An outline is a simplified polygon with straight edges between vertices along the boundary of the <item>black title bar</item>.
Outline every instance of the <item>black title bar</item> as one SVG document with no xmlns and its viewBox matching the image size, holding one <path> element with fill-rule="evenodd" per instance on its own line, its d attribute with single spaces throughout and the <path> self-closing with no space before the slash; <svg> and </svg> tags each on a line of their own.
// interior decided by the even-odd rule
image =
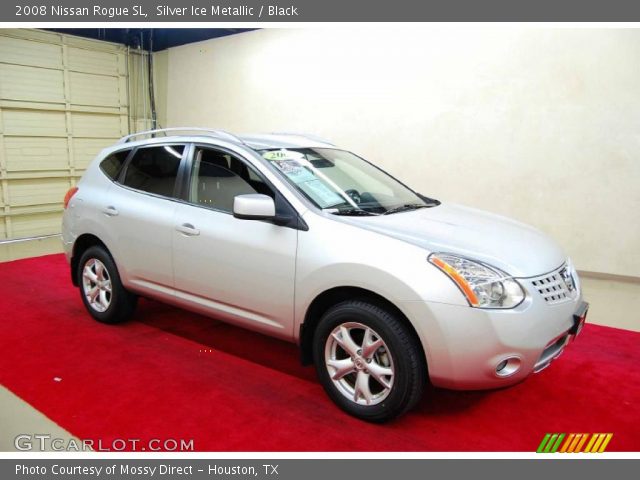
<svg viewBox="0 0 640 480">
<path fill-rule="evenodd" d="M 395 0 L 391 1 L 373 0 L 242 0 L 234 1 L 196 0 L 102 0 L 15 0 L 0 3 L 0 19 L 4 22 L 120 22 L 264 22 L 467 22 L 500 22 L 511 21 L 524 22 L 627 22 L 640 21 L 640 3 L 636 0 L 453 0 Z"/>
</svg>

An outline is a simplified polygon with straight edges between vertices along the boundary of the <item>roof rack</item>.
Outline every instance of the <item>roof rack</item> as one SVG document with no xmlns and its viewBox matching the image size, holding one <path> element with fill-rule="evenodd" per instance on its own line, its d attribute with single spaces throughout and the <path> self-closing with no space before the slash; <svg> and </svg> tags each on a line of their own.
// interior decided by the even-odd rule
<svg viewBox="0 0 640 480">
<path fill-rule="evenodd" d="M 170 128 L 166 128 L 143 131 L 124 136 L 119 140 L 118 144 L 123 144 L 131 141 L 135 138 L 141 136 L 149 135 L 153 137 L 159 134 L 164 134 L 166 137 L 169 133 L 182 132 L 197 132 L 200 134 L 215 137 L 222 139 L 229 140 L 235 143 L 245 144 L 238 136 L 237 136 L 223 130 L 219 130 L 195 127 L 172 127 Z"/>
<path fill-rule="evenodd" d="M 295 136 L 304 138 L 321 143 L 324 143 L 328 145 L 335 146 L 333 143 L 321 137 L 311 134 L 304 133 L 288 132 L 273 132 L 272 135 L 278 135 Z"/>
</svg>

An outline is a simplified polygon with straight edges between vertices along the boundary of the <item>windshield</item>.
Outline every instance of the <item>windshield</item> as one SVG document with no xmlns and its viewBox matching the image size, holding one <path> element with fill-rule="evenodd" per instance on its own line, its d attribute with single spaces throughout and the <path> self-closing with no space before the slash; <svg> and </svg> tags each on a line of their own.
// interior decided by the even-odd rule
<svg viewBox="0 0 640 480">
<path fill-rule="evenodd" d="M 342 215 L 378 215 L 434 206 L 440 202 L 417 194 L 381 170 L 357 156 L 347 151 L 325 148 L 295 148 L 291 149 L 264 150 L 260 152 L 288 182 L 318 207 L 333 214 Z"/>
</svg>

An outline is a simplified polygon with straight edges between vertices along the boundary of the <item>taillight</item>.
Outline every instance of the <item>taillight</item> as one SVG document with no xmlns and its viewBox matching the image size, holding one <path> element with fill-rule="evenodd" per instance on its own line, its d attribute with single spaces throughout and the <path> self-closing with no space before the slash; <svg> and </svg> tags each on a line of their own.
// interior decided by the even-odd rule
<svg viewBox="0 0 640 480">
<path fill-rule="evenodd" d="M 78 187 L 71 187 L 67 192 L 65 196 L 63 201 L 64 209 L 67 209 L 69 202 L 71 199 L 77 192 L 79 190 Z"/>
</svg>

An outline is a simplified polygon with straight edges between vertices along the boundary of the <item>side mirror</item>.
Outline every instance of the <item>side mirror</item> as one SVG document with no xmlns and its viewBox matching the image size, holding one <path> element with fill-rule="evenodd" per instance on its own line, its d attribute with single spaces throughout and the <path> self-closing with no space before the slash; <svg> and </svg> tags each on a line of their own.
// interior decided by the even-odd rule
<svg viewBox="0 0 640 480">
<path fill-rule="evenodd" d="M 262 194 L 243 194 L 234 197 L 233 212 L 235 218 L 247 220 L 255 220 L 272 219 L 276 216 L 274 200 L 269 196 Z"/>
</svg>

